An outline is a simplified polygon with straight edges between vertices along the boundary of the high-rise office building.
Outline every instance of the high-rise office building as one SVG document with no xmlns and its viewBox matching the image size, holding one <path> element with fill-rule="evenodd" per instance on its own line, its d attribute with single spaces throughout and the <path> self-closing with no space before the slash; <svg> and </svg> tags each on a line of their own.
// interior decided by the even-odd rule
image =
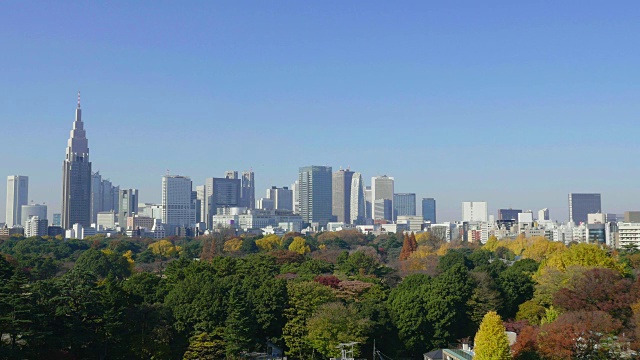
<svg viewBox="0 0 640 360">
<path fill-rule="evenodd" d="M 570 221 L 577 225 L 581 223 L 587 223 L 587 215 L 591 213 L 602 213 L 601 202 L 601 194 L 597 193 L 569 193 L 569 215 Z"/>
<path fill-rule="evenodd" d="M 433 198 L 423 198 L 422 201 L 422 214 L 423 220 L 429 222 L 433 224 L 437 223 L 436 218 L 436 200 Z"/>
<path fill-rule="evenodd" d="M 550 220 L 549 209 L 547 208 L 545 208 L 538 211 L 538 220 Z"/>
<path fill-rule="evenodd" d="M 508 208 L 510 209 L 499 209 L 498 212 L 498 220 L 518 220 L 518 214 L 522 213 L 523 211 L 519 209 L 514 209 Z"/>
<path fill-rule="evenodd" d="M 181 227 L 185 227 L 189 228 L 195 226 L 195 205 L 192 199 L 192 182 L 189 177 L 174 175 L 165 175 L 162 179 L 162 223 L 166 225 L 167 235 L 175 235 L 176 228 Z"/>
<path fill-rule="evenodd" d="M 394 187 L 394 178 L 384 175 L 382 176 L 372 177 L 372 183 L 371 188 L 372 192 L 373 212 L 373 220 L 383 220 L 393 221 L 393 209 Z M 387 210 L 388 205 L 383 202 L 377 202 L 377 200 L 388 200 L 391 208 L 389 212 Z"/>
<path fill-rule="evenodd" d="M 286 187 L 280 188 L 273 186 L 266 191 L 266 199 L 273 200 L 273 208 L 277 210 L 286 210 L 293 211 L 293 191 Z"/>
<path fill-rule="evenodd" d="M 351 185 L 350 208 L 350 215 L 351 223 L 356 224 L 365 224 L 365 219 L 368 217 L 366 213 L 366 206 L 364 189 L 363 178 L 360 172 L 355 172 L 352 177 Z"/>
<path fill-rule="evenodd" d="M 369 219 L 373 219 L 373 208 L 372 193 L 371 186 L 365 186 L 364 195 L 365 193 L 365 210 L 366 218 Z"/>
<path fill-rule="evenodd" d="M 102 178 L 99 172 L 96 172 L 91 175 L 91 223 L 97 223 L 97 214 L 103 211 L 103 206 L 104 196 L 102 184 Z"/>
<path fill-rule="evenodd" d="M 299 198 L 300 214 L 305 223 L 317 223 L 321 226 L 326 226 L 326 224 L 332 220 L 332 168 L 327 166 L 307 166 L 299 168 Z"/>
<path fill-rule="evenodd" d="M 354 172 L 353 171 L 341 169 L 332 174 L 332 214 L 335 218 L 337 222 L 342 222 L 347 224 L 351 224 L 351 185 Z"/>
<path fill-rule="evenodd" d="M 205 186 L 203 185 L 198 185 L 200 186 L 196 186 L 196 221 L 197 223 L 206 222 L 204 219 L 204 215 L 205 213 L 204 209 L 205 199 L 204 201 L 205 195 Z"/>
<path fill-rule="evenodd" d="M 255 188 L 254 171 L 246 171 L 242 173 L 242 179 L 241 187 L 242 185 L 241 196 L 241 206 L 245 207 L 249 209 L 255 209 Z"/>
<path fill-rule="evenodd" d="M 21 218 L 21 207 L 28 204 L 28 176 L 12 175 L 14 176 L 8 176 L 7 181 L 7 191 L 6 214 L 6 226 L 11 227 L 17 225 L 23 226 L 23 222 Z"/>
<path fill-rule="evenodd" d="M 139 199 L 138 194 L 138 189 L 125 189 L 120 191 L 118 204 L 119 202 L 118 222 L 121 227 L 126 227 L 128 218 L 133 216 L 138 213 L 138 203 Z"/>
<path fill-rule="evenodd" d="M 299 182 L 297 179 L 291 186 L 292 193 L 293 197 L 293 210 L 294 214 L 298 214 L 300 213 L 299 192 Z"/>
<path fill-rule="evenodd" d="M 47 206 L 42 204 L 31 204 L 29 205 L 23 205 L 21 208 L 21 215 L 20 217 L 22 221 L 21 226 L 25 227 L 27 221 L 32 217 L 37 216 L 41 220 L 47 220 Z"/>
<path fill-rule="evenodd" d="M 488 207 L 487 202 L 462 202 L 462 221 L 467 222 L 488 222 Z"/>
<path fill-rule="evenodd" d="M 62 227 L 70 230 L 72 226 L 77 223 L 87 228 L 91 226 L 91 163 L 89 160 L 89 151 L 88 142 L 81 115 L 80 100 L 80 95 L 78 92 L 78 100 L 75 119 L 66 150 L 66 157 L 63 163 L 63 188 L 62 211 Z"/>
<path fill-rule="evenodd" d="M 398 193 L 394 195 L 393 201 L 394 211 L 394 222 L 398 216 L 416 216 L 416 193 Z"/>
<path fill-rule="evenodd" d="M 225 172 L 224 178 L 231 179 L 238 179 L 238 172 L 239 171 L 229 170 Z"/>
<path fill-rule="evenodd" d="M 59 213 L 54 213 L 53 215 L 52 226 L 56 226 L 61 227 L 62 221 L 61 214 Z"/>
<path fill-rule="evenodd" d="M 241 179 L 221 178 L 207 178 L 205 181 L 204 196 L 205 204 L 204 208 L 205 212 L 205 221 L 208 228 L 212 228 L 212 216 L 217 215 L 217 208 L 238 207 L 242 206 L 241 201 Z"/>
<path fill-rule="evenodd" d="M 625 211 L 624 216 L 624 222 L 629 223 L 640 223 L 640 211 Z M 606 221 L 610 221 L 609 219 Z"/>
</svg>

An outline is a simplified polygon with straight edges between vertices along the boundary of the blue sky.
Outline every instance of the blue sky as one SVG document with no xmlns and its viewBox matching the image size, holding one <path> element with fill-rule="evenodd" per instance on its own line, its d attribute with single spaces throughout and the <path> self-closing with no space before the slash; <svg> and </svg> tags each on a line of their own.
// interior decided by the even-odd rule
<svg viewBox="0 0 640 360">
<path fill-rule="evenodd" d="M 123 187 L 139 189 L 142 201 L 160 201 L 161 176 L 169 169 L 172 173 L 191 176 L 195 185 L 228 169 L 255 170 L 258 198 L 270 185 L 287 186 L 296 179 L 298 167 L 312 164 L 350 167 L 368 177 L 385 174 L 396 177 L 396 191 L 437 198 L 439 220 L 458 220 L 462 201 L 488 201 L 491 212 L 503 207 L 529 209 L 550 208 L 552 218 L 566 221 L 568 192 L 602 192 L 605 212 L 640 209 L 637 164 L 640 103 L 640 4 L 636 1 L 537 1 L 528 3 L 511 1 L 400 1 L 270 1 L 180 2 L 174 1 L 52 2 L 14 1 L 0 3 L 0 117 L 3 130 L 0 175 L 30 175 L 30 200 L 50 204 L 50 214 L 60 209 L 61 173 L 66 141 L 73 121 L 76 91 L 81 90 L 83 112 L 94 169 Z M 4 206 L 0 206 L 0 219 L 4 219 Z"/>
</svg>

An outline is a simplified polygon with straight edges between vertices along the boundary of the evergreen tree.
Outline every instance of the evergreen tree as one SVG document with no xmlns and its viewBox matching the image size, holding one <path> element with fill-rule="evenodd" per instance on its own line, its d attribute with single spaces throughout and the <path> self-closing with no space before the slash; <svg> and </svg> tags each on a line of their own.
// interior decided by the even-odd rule
<svg viewBox="0 0 640 360">
<path fill-rule="evenodd" d="M 474 360 L 507 360 L 512 359 L 509 342 L 500 316 L 495 311 L 491 311 L 485 315 L 474 340 L 475 351 Z"/>
</svg>

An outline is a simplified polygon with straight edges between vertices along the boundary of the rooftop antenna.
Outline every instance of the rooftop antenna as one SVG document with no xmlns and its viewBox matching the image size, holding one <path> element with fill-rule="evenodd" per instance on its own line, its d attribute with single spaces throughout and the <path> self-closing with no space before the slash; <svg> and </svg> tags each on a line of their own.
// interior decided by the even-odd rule
<svg viewBox="0 0 640 360">
<path fill-rule="evenodd" d="M 77 107 L 79 110 L 80 106 L 80 91 L 78 91 L 77 100 Z"/>
</svg>

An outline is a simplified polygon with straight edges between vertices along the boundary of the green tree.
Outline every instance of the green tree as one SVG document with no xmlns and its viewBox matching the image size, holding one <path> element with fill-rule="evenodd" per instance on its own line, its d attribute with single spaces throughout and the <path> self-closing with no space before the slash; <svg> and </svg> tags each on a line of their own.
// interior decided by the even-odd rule
<svg viewBox="0 0 640 360">
<path fill-rule="evenodd" d="M 231 290 L 229 294 L 227 316 L 225 323 L 223 338 L 226 345 L 225 350 L 228 358 L 239 358 L 241 352 L 250 350 L 252 345 L 253 321 L 250 317 L 252 313 L 246 301 L 246 295 L 237 284 Z"/>
<path fill-rule="evenodd" d="M 492 279 L 488 273 L 475 271 L 470 274 L 474 284 L 472 294 L 467 302 L 468 314 L 470 319 L 475 326 L 473 328 L 474 332 L 478 328 L 484 317 L 489 311 L 498 311 L 502 305 L 502 299 L 499 291 L 493 279 Z"/>
<path fill-rule="evenodd" d="M 414 357 L 418 356 L 426 351 L 430 350 L 430 343 L 432 339 L 432 333 L 428 330 L 427 315 L 427 311 L 425 301 L 425 297 L 430 291 L 430 285 L 432 280 L 428 275 L 422 274 L 413 274 L 406 277 L 396 288 L 392 290 L 387 301 L 392 320 L 397 329 L 399 338 L 409 355 Z"/>
<path fill-rule="evenodd" d="M 483 319 L 479 329 L 475 336 L 474 343 L 474 350 L 475 354 L 473 358 L 475 360 L 507 360 L 512 359 L 509 343 L 501 318 L 496 312 L 492 311 L 486 314 Z"/>
<path fill-rule="evenodd" d="M 353 305 L 346 306 L 340 302 L 334 302 L 321 305 L 307 323 L 308 340 L 312 347 L 326 357 L 338 357 L 341 351 L 337 348 L 338 344 L 350 342 L 366 343 L 368 333 L 371 328 L 371 320 L 361 317 Z M 359 356 L 359 348 L 354 349 L 355 356 Z"/>
<path fill-rule="evenodd" d="M 189 341 L 189 346 L 183 356 L 183 360 L 213 360 L 225 358 L 225 351 L 226 345 L 221 336 L 222 330 L 218 330 L 215 334 L 211 335 L 204 332 L 194 335 Z"/>
<path fill-rule="evenodd" d="M 312 348 L 308 341 L 307 322 L 319 306 L 325 303 L 336 300 L 332 289 L 316 282 L 310 281 L 292 282 L 287 285 L 288 303 L 288 307 L 285 311 L 285 316 L 287 320 L 283 330 L 283 336 L 285 343 L 289 350 L 287 354 L 298 359 L 304 359 L 309 357 L 312 352 Z"/>
</svg>

